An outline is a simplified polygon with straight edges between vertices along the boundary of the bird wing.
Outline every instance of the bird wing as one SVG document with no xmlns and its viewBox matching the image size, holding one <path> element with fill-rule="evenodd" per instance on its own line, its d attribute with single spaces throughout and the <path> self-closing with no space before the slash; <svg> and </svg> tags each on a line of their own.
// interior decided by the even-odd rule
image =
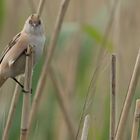
<svg viewBox="0 0 140 140">
<path fill-rule="evenodd" d="M 1 63 L 3 59 L 3 61 L 5 60 L 7 60 L 5 61 L 9 63 L 9 66 L 13 64 L 18 58 L 27 48 L 29 44 L 28 35 L 24 33 L 22 33 L 18 36 L 17 34 L 17 37 L 13 40 L 15 41 L 12 41 L 6 50 L 4 54 L 3 52 L 4 56 L 3 54 L 1 61 L 0 61 Z"/>
<path fill-rule="evenodd" d="M 4 57 L 7 53 L 16 43 L 18 41 L 21 34 L 22 33 L 18 33 L 9 43 L 2 53 L 0 57 L 0 63 L 1 63 Z"/>
</svg>

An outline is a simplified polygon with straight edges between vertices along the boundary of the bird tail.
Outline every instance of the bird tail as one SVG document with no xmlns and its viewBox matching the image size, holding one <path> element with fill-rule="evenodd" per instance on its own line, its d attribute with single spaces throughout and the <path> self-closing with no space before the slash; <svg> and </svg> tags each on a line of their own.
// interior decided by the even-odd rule
<svg viewBox="0 0 140 140">
<path fill-rule="evenodd" d="M 8 78 L 6 78 L 0 74 L 0 88 L 2 86 L 7 79 Z"/>
</svg>

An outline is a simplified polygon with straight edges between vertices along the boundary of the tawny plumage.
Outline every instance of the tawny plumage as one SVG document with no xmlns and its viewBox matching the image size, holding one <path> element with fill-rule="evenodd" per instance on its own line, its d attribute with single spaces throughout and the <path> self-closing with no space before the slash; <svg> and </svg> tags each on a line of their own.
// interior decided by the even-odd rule
<svg viewBox="0 0 140 140">
<path fill-rule="evenodd" d="M 0 59 L 0 87 L 2 86 L 5 81 L 9 78 L 14 78 L 19 75 L 24 73 L 25 69 L 26 54 L 26 50 L 29 45 L 33 47 L 34 53 L 34 64 L 37 62 L 43 51 L 44 43 L 45 45 L 45 40 L 44 29 L 41 21 L 37 15 L 35 14 L 29 17 L 25 23 L 23 30 L 13 38 L 7 46 L 5 50 L 3 52 Z"/>
</svg>

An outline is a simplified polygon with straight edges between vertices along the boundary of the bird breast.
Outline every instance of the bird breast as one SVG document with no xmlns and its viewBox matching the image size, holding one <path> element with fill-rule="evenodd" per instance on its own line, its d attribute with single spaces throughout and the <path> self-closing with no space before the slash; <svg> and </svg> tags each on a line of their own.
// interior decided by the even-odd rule
<svg viewBox="0 0 140 140">
<path fill-rule="evenodd" d="M 35 36 L 37 35 L 33 36 L 30 38 L 30 44 L 33 48 L 33 50 L 35 53 L 35 63 L 38 61 L 41 56 L 42 55 L 45 42 L 45 36 Z"/>
</svg>

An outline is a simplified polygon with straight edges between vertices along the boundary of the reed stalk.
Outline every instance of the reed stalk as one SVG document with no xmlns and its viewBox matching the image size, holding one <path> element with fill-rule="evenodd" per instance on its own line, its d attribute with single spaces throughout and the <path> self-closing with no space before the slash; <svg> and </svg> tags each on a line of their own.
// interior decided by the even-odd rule
<svg viewBox="0 0 140 140">
<path fill-rule="evenodd" d="M 40 0 L 39 5 L 37 11 L 37 15 L 40 17 L 42 13 L 44 4 L 45 4 L 45 0 Z"/>
<path fill-rule="evenodd" d="M 110 100 L 111 98 L 110 105 L 110 140 L 114 140 L 115 136 L 115 132 L 116 118 L 116 55 L 114 54 L 112 55 L 111 64 L 111 91 Z"/>
<path fill-rule="evenodd" d="M 50 77 L 52 81 L 53 85 L 55 88 L 57 92 L 56 93 L 56 97 L 57 95 L 58 102 L 60 106 L 60 108 L 62 111 L 66 124 L 66 125 L 68 128 L 68 130 L 72 139 L 74 139 L 75 136 L 74 127 L 72 120 L 70 116 L 69 110 L 68 108 L 68 104 L 66 100 L 66 97 L 64 97 L 65 94 L 63 89 L 61 83 L 57 80 L 55 72 L 53 67 L 51 65 L 50 70 L 49 74 L 50 72 Z M 30 3 L 29 3 L 32 10 L 33 12 L 35 9 L 35 5 L 32 0 L 29 0 Z"/>
<path fill-rule="evenodd" d="M 31 101 L 31 90 L 32 76 L 33 60 L 33 48 L 30 46 L 28 46 L 27 51 L 26 61 L 25 72 L 24 88 L 25 93 L 24 91 L 23 101 L 22 112 L 21 127 L 20 140 L 27 140 L 28 126 L 28 120 L 30 111 Z"/>
<path fill-rule="evenodd" d="M 132 131 L 131 140 L 138 140 L 138 132 L 139 128 L 140 116 L 140 99 L 137 99 L 136 102 L 135 112 L 134 115 L 133 124 Z"/>
<path fill-rule="evenodd" d="M 15 87 L 14 93 L 12 99 L 9 111 L 8 116 L 4 130 L 2 138 L 2 140 L 8 140 L 9 136 L 9 132 L 12 124 L 12 120 L 13 120 L 17 105 L 19 98 L 20 93 L 19 88 L 20 90 L 19 86 L 20 87 L 18 83 L 17 83 Z M 18 81 L 21 81 L 21 77 L 20 78 L 19 76 Z"/>
<path fill-rule="evenodd" d="M 33 101 L 30 113 L 28 125 L 29 133 L 32 125 L 32 123 L 36 113 L 37 109 L 38 108 L 42 93 L 43 90 L 45 85 L 47 76 L 48 76 L 50 63 L 52 59 L 54 51 L 55 50 L 58 37 L 63 21 L 66 11 L 68 7 L 69 3 L 70 0 L 62 0 L 59 11 L 57 17 L 53 33 L 52 34 L 51 40 L 50 41 L 48 53 L 45 57 L 45 61 L 41 74 L 37 88 L 35 95 L 33 99 Z"/>
<path fill-rule="evenodd" d="M 79 123 L 75 140 L 79 140 L 78 139 L 80 132 L 81 128 L 80 130 L 82 124 L 83 118 L 85 114 L 87 107 L 89 103 L 90 102 L 92 102 L 89 100 L 93 100 L 94 95 L 95 95 L 97 83 L 100 72 L 101 67 L 103 62 L 104 62 L 104 60 L 107 55 L 107 49 L 103 49 L 107 46 L 107 41 L 111 31 L 112 26 L 114 19 L 120 0 L 115 0 L 115 1 L 111 8 L 111 11 L 108 23 L 105 31 L 103 40 L 101 41 L 99 53 L 97 57 L 97 63 L 92 75 L 87 91 L 82 110 Z M 92 95 L 90 94 L 91 92 L 92 94 Z M 92 93 L 91 91 L 92 89 Z"/>
<path fill-rule="evenodd" d="M 119 122 L 118 127 L 116 133 L 115 140 L 122 140 L 123 135 L 125 128 L 128 116 L 132 102 L 132 100 L 134 96 L 135 92 L 139 77 L 140 65 L 140 48 L 139 50 L 136 61 L 133 72 L 130 82 L 128 89 L 126 98 L 124 104 L 123 108 Z"/>
<path fill-rule="evenodd" d="M 82 132 L 81 140 L 88 140 L 88 135 L 90 123 L 90 115 L 89 114 L 85 116 L 85 118 Z"/>
</svg>

